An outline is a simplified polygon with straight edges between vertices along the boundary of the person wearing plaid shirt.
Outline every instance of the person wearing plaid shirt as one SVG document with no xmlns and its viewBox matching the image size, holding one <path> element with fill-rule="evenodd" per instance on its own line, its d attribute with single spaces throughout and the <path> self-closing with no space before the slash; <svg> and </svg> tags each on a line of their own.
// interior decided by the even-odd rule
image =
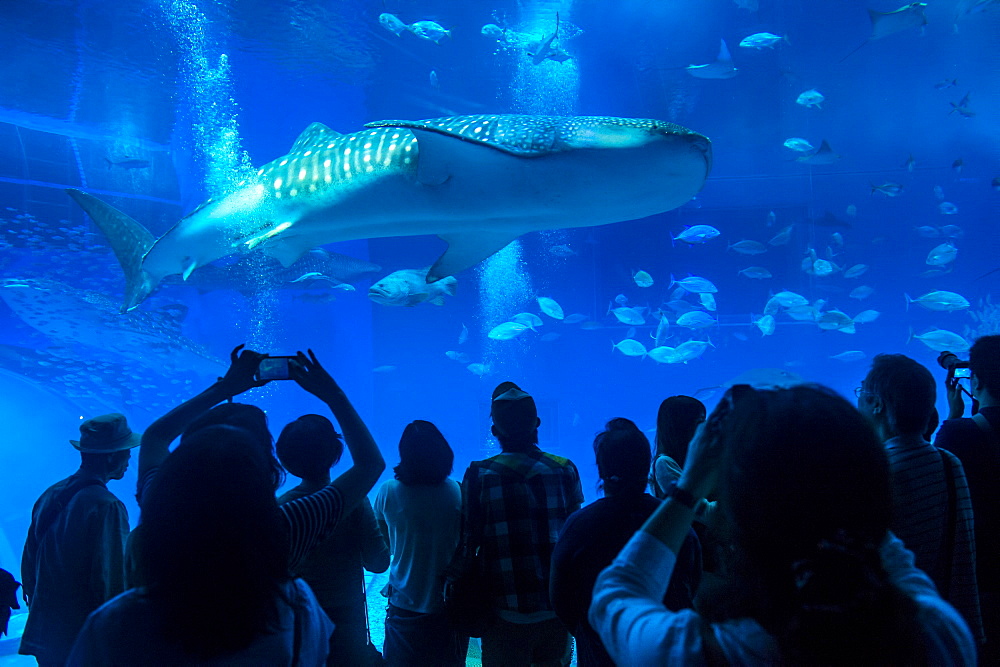
<svg viewBox="0 0 1000 667">
<path fill-rule="evenodd" d="M 566 518 L 582 506 L 583 496 L 578 472 L 571 460 L 541 451 L 537 443 L 538 418 L 534 399 L 512 382 L 504 382 L 494 390 L 491 408 L 492 431 L 500 443 L 502 453 L 484 460 L 472 462 L 465 474 L 463 484 L 463 527 L 460 553 L 471 554 L 479 548 L 487 577 L 494 585 L 493 597 L 496 619 L 482 636 L 482 664 L 486 667 L 493 665 L 568 665 L 570 660 L 570 636 L 553 611 L 548 592 L 551 554 Z"/>
</svg>

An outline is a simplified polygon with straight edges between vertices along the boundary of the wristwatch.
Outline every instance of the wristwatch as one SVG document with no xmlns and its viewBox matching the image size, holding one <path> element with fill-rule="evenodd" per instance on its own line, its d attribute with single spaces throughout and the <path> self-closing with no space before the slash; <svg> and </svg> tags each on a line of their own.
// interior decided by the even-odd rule
<svg viewBox="0 0 1000 667">
<path fill-rule="evenodd" d="M 677 481 L 671 483 L 666 492 L 666 498 L 670 498 L 689 509 L 694 510 L 698 501 L 691 492 L 678 486 Z"/>
</svg>

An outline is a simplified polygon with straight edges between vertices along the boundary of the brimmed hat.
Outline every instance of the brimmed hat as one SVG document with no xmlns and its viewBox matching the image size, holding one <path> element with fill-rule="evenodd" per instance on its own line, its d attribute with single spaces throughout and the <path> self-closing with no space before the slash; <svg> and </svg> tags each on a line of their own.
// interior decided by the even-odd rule
<svg viewBox="0 0 1000 667">
<path fill-rule="evenodd" d="M 531 431 L 537 427 L 537 409 L 533 398 L 512 382 L 503 382 L 494 390 L 491 408 L 491 415 L 493 423 L 500 431 L 507 435 L 513 435 L 527 431 Z"/>
<path fill-rule="evenodd" d="M 133 432 L 129 427 L 125 416 L 119 413 L 113 413 L 91 418 L 80 425 L 81 440 L 70 440 L 71 444 L 78 450 L 85 453 L 110 453 L 134 448 L 140 444 L 141 435 Z"/>
</svg>

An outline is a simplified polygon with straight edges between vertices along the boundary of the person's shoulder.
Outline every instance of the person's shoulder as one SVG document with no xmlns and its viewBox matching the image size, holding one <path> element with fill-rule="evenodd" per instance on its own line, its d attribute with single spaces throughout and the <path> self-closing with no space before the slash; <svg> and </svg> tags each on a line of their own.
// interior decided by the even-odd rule
<svg viewBox="0 0 1000 667">
<path fill-rule="evenodd" d="M 960 452 L 985 440 L 980 428 L 973 419 L 969 418 L 947 419 L 941 425 L 934 441 L 936 447 L 953 452 Z"/>
<path fill-rule="evenodd" d="M 541 455 L 540 459 L 545 461 L 555 467 L 576 470 L 576 466 L 570 458 L 561 456 L 551 452 L 541 451 Z"/>
</svg>

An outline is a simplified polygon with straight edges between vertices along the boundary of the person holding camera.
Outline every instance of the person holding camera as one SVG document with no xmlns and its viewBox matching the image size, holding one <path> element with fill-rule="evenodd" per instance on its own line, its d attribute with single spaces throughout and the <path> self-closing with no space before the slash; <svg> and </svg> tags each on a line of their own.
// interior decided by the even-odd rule
<svg viewBox="0 0 1000 667">
<path fill-rule="evenodd" d="M 939 596 L 931 579 L 914 565 L 912 553 L 889 530 L 892 511 L 892 489 L 887 454 L 869 424 L 846 400 L 824 387 L 804 384 L 785 389 L 757 390 L 741 384 L 730 389 L 694 437 L 680 481 L 668 491 L 667 498 L 596 581 L 589 619 L 616 664 L 921 664 L 976 665 L 975 642 L 959 613 Z M 715 489 L 719 492 L 719 509 L 733 538 L 727 603 L 706 616 L 694 610 L 669 611 L 662 601 L 699 500 Z"/>
<path fill-rule="evenodd" d="M 966 472 L 973 507 L 977 558 L 977 575 L 986 641 L 983 652 L 983 664 L 1000 665 L 1000 485 L 996 482 L 1000 475 L 1000 334 L 978 338 L 970 350 L 967 365 L 969 371 L 970 395 L 973 401 L 972 418 L 962 418 L 964 412 L 963 387 L 954 372 L 965 365 L 954 353 L 944 352 L 938 362 L 950 372 L 947 387 L 950 410 L 949 419 L 942 424 L 935 440 L 935 445 L 952 453 L 961 461 Z"/>
</svg>

